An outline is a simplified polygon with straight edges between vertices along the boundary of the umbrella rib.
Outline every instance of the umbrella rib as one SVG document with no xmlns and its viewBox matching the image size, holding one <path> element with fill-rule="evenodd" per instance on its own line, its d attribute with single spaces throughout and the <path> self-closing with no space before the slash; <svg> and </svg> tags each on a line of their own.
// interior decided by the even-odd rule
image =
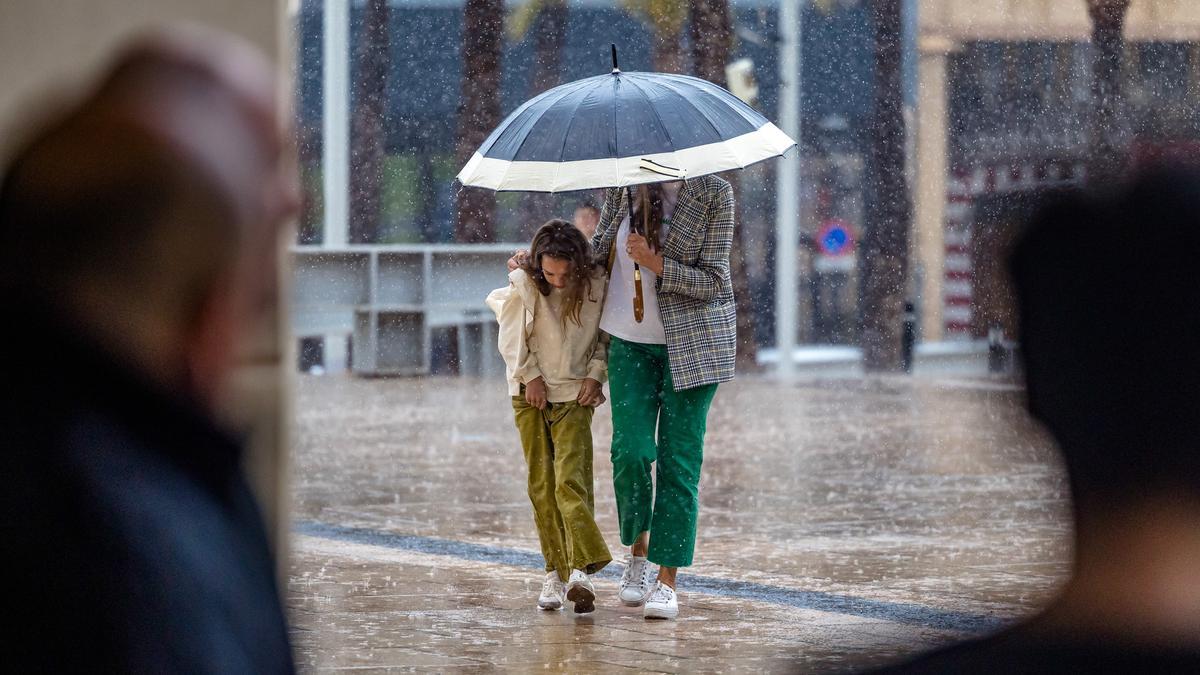
<svg viewBox="0 0 1200 675">
<path fill-rule="evenodd" d="M 632 85 L 636 87 L 646 100 L 660 127 L 667 138 L 668 143 L 672 149 L 672 155 L 678 150 L 675 146 L 670 134 L 669 130 L 647 95 L 645 89 L 631 78 L 630 81 Z M 645 153 L 649 155 L 654 153 Z M 644 154 L 640 152 L 636 154 Z"/>
<path fill-rule="evenodd" d="M 727 152 L 733 157 L 739 167 L 744 168 L 747 166 L 742 160 L 740 156 L 726 145 L 731 139 L 725 139 L 715 122 L 700 108 L 690 103 L 687 97 L 683 93 L 679 91 L 668 82 L 662 83 L 665 87 L 682 98 L 686 102 L 711 126 L 716 133 L 718 138 L 717 144 L 722 145 Z M 701 94 L 714 98 L 723 105 L 726 103 L 710 92 L 701 90 Z M 705 80 L 699 80 L 707 84 L 713 84 Z M 748 133 L 752 133 L 756 130 L 754 130 Z"/>
<path fill-rule="evenodd" d="M 546 114 L 551 108 L 570 95 L 584 88 L 586 81 L 577 83 L 577 87 L 564 86 L 565 91 L 561 92 L 561 94 L 544 108 L 541 114 Z M 526 142 L 532 134 L 527 134 L 522 139 L 514 153 L 514 161 Z M 540 121 L 540 117 L 534 121 L 532 126 L 536 126 L 537 122 Z"/>
<path fill-rule="evenodd" d="M 711 98 L 715 98 L 730 109 L 736 110 L 745 119 L 749 122 L 754 123 L 756 118 L 761 118 L 767 121 L 763 115 L 727 90 L 711 81 L 693 76 L 683 75 L 675 75 L 672 79 L 665 81 L 664 85 L 679 93 L 673 86 L 676 80 L 689 80 L 698 83 L 697 89 Z M 731 100 L 726 102 L 718 94 L 707 89 L 715 89 L 721 93 L 728 94 Z M 751 117 L 746 117 L 747 110 Z"/>
<path fill-rule="evenodd" d="M 724 139 L 720 129 L 700 108 L 691 103 L 686 95 L 671 85 L 670 81 L 666 81 L 661 84 L 673 93 L 679 96 L 685 102 L 698 112 L 702 118 L 706 121 L 716 134 L 719 142 L 723 142 L 727 139 Z M 702 92 L 706 95 L 712 97 L 712 94 L 708 92 Z M 718 98 L 718 102 L 725 103 Z M 708 83 L 705 79 L 700 81 Z"/>
<path fill-rule="evenodd" d="M 617 184 L 621 183 L 620 160 L 620 156 L 618 140 L 617 97 L 617 89 L 620 83 L 620 77 L 613 77 L 612 114 L 613 164 L 614 162 L 612 183 Z"/>
<path fill-rule="evenodd" d="M 509 165 L 505 170 L 505 174 L 501 182 L 502 186 L 507 179 L 509 173 L 515 164 L 518 162 L 517 157 L 528 139 L 533 135 L 528 133 L 521 140 L 513 154 L 513 159 L 509 161 Z M 543 114 L 559 102 L 571 94 L 583 88 L 587 81 L 577 82 L 577 87 L 564 86 L 565 91 L 556 99 L 552 102 L 543 110 Z M 535 120 L 530 130 L 536 125 L 537 120 Z"/>
<path fill-rule="evenodd" d="M 570 134 L 576 119 L 576 114 L 582 104 L 592 92 L 589 91 L 580 98 L 575 105 L 570 116 L 567 128 L 564 133 L 563 141 L 559 150 L 558 162 L 556 163 L 555 174 L 553 181 L 553 186 L 556 191 L 559 184 L 559 178 L 564 161 L 566 143 L 566 139 L 569 138 Z"/>
<path fill-rule="evenodd" d="M 503 120 L 501 124 L 492 132 L 481 146 L 476 150 L 485 157 L 487 152 L 499 137 L 492 138 L 492 134 L 502 129 L 507 127 L 506 122 L 513 121 L 522 113 L 536 104 L 542 99 L 554 92 L 552 88 L 537 95 L 521 104 Z M 572 84 L 582 84 L 582 81 L 571 83 Z M 490 144 L 486 141 L 494 141 Z"/>
</svg>

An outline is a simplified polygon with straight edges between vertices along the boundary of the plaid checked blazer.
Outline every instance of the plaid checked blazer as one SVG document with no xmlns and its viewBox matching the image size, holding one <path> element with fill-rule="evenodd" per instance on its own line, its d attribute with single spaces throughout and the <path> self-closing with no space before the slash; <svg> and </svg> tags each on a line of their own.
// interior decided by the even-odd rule
<svg viewBox="0 0 1200 675">
<path fill-rule="evenodd" d="M 719 177 L 707 175 L 685 181 L 680 190 L 667 238 L 663 243 L 664 272 L 657 280 L 657 297 L 665 333 L 671 375 L 676 391 L 733 380 L 736 352 L 736 310 L 730 274 L 730 253 L 734 231 L 734 200 L 731 185 Z M 625 188 L 609 188 L 592 244 L 598 259 L 607 259 L 621 222 L 629 210 L 628 193 Z"/>
</svg>

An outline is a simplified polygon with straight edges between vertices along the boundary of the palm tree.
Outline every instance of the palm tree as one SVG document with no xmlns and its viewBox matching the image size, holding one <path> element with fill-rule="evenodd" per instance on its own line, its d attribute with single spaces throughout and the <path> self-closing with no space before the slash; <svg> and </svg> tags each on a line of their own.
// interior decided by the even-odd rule
<svg viewBox="0 0 1200 675">
<path fill-rule="evenodd" d="M 351 122 L 351 154 L 349 226 L 349 242 L 354 243 L 374 243 L 379 239 L 383 169 L 386 152 L 386 133 L 384 124 L 387 74 L 390 66 L 390 36 L 387 0 L 368 0 L 365 10 L 364 24 L 355 49 L 355 70 L 353 98 L 354 109 Z"/>
<path fill-rule="evenodd" d="M 669 73 L 683 73 L 687 70 L 682 45 L 682 34 L 689 12 L 688 0 L 621 0 L 621 6 L 629 13 L 643 20 L 651 30 L 651 62 L 653 71 Z"/>
<path fill-rule="evenodd" d="M 568 19 L 568 7 L 565 0 L 527 0 L 524 4 L 517 7 L 509 17 L 509 38 L 520 42 L 532 29 L 534 40 L 534 60 L 527 98 L 531 98 L 561 83 L 562 75 L 562 55 L 565 49 L 565 41 Z M 539 193 L 527 193 L 522 195 L 520 209 L 524 229 L 523 236 L 532 236 L 533 231 L 549 217 L 559 215 L 553 212 L 557 202 L 555 196 Z"/>
<path fill-rule="evenodd" d="M 464 13 L 462 52 L 463 74 L 460 104 L 458 108 L 458 128 L 456 153 L 459 167 L 464 164 L 501 120 L 500 94 L 504 9 L 503 0 L 466 0 Z M 455 239 L 461 242 L 484 242 L 494 240 L 496 202 L 494 192 L 479 188 L 463 188 L 459 193 L 455 225 Z"/>
<path fill-rule="evenodd" d="M 870 165 L 865 208 L 868 222 L 859 251 L 861 338 L 865 367 L 872 371 L 902 371 L 902 328 L 911 206 L 905 173 L 905 128 L 902 93 L 902 15 L 904 0 L 871 0 L 875 69 L 874 108 L 870 126 Z"/>
<path fill-rule="evenodd" d="M 1089 180 L 1093 182 L 1107 182 L 1117 177 L 1121 169 L 1122 145 L 1120 138 L 1122 120 L 1124 111 L 1121 78 L 1124 43 L 1123 31 L 1130 0 L 1087 0 L 1089 14 L 1092 21 L 1093 65 L 1092 93 L 1094 100 L 1094 113 L 1091 121 L 1092 155 L 1089 165 Z"/>
<path fill-rule="evenodd" d="M 689 5 L 689 22 L 693 72 L 696 76 L 726 87 L 726 65 L 729 63 L 734 41 L 733 21 L 728 0 L 690 0 Z"/>
<path fill-rule="evenodd" d="M 566 0 L 527 0 L 523 4 L 514 9 L 508 20 L 508 37 L 515 41 L 523 40 L 532 29 L 535 39 L 533 73 L 530 83 L 529 92 L 530 98 L 561 83 L 561 69 L 568 19 L 568 8 Z"/>
</svg>

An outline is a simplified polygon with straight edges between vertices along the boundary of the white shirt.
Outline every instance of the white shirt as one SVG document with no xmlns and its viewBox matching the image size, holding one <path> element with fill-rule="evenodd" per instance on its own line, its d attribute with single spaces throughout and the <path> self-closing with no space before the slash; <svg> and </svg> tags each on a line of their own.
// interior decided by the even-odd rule
<svg viewBox="0 0 1200 675">
<path fill-rule="evenodd" d="M 641 266 L 644 315 L 640 323 L 635 320 L 633 311 L 634 287 L 634 262 L 626 251 L 629 232 L 629 216 L 625 215 L 613 244 L 617 249 L 600 324 L 602 331 L 626 341 L 647 344 L 667 344 L 657 298 L 657 278 L 653 271 Z M 670 226 L 670 217 L 673 213 L 677 194 L 668 193 L 664 197 L 664 218 L 659 237 L 660 242 L 666 241 Z"/>
</svg>

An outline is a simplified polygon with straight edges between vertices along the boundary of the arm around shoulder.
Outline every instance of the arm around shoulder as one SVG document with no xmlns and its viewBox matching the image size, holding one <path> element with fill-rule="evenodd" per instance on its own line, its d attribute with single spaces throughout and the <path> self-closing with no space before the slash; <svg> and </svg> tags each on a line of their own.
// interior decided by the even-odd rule
<svg viewBox="0 0 1200 675">
<path fill-rule="evenodd" d="M 601 215 L 591 241 L 591 245 L 595 254 L 602 257 L 607 255 L 608 250 L 615 235 L 610 235 L 609 230 L 613 229 L 622 204 L 622 190 L 618 188 L 607 188 L 605 194 L 605 199 L 602 206 Z"/>
<path fill-rule="evenodd" d="M 607 333 L 600 331 L 588 363 L 587 372 L 587 377 L 602 383 L 607 382 L 607 370 L 608 348 L 610 339 Z"/>
</svg>

